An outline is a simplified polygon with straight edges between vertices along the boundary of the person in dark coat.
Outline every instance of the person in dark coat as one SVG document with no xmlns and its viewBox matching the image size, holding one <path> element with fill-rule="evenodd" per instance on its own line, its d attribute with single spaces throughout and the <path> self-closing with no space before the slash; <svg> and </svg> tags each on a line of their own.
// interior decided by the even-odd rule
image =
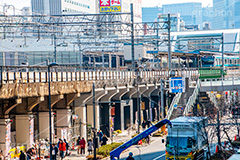
<svg viewBox="0 0 240 160">
<path fill-rule="evenodd" d="M 52 160 L 56 160 L 57 159 L 58 149 L 55 144 L 52 144 Z"/>
<path fill-rule="evenodd" d="M 76 142 L 77 146 L 77 154 L 80 154 L 80 148 L 81 150 L 80 143 L 81 140 L 79 136 Z"/>
<path fill-rule="evenodd" d="M 147 129 L 146 128 L 146 122 L 147 121 L 143 120 L 142 125 L 143 130 Z"/>
<path fill-rule="evenodd" d="M 26 156 L 24 152 L 22 151 L 20 151 L 20 155 L 19 160 L 26 160 Z"/>
<path fill-rule="evenodd" d="M 102 140 L 101 146 L 102 144 L 102 146 L 107 144 L 108 139 L 104 133 Z"/>
</svg>

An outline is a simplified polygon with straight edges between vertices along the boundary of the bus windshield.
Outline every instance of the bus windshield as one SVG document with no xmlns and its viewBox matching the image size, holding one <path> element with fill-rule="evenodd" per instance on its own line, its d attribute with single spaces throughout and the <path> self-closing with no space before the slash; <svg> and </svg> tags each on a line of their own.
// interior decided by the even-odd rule
<svg viewBox="0 0 240 160">
<path fill-rule="evenodd" d="M 167 137 L 166 146 L 166 147 L 170 147 L 171 149 L 171 147 L 176 148 L 191 148 L 192 146 L 193 145 L 189 144 L 188 137 Z"/>
</svg>

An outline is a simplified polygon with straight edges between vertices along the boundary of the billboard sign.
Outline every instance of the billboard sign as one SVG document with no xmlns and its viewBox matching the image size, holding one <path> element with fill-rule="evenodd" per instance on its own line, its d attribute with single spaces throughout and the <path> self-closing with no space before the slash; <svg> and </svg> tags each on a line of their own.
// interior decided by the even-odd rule
<svg viewBox="0 0 240 160">
<path fill-rule="evenodd" d="M 100 10 L 99 8 L 100 13 L 106 13 L 117 12 L 121 12 L 121 0 L 99 0 L 99 2 Z"/>
<path fill-rule="evenodd" d="M 185 78 L 183 77 L 174 77 L 170 78 L 170 92 L 173 93 L 180 93 L 185 92 Z"/>
</svg>

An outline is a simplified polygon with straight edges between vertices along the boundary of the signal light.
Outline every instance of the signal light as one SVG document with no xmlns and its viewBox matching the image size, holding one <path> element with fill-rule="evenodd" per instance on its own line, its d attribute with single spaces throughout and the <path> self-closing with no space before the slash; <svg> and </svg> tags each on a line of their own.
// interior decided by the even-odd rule
<svg viewBox="0 0 240 160">
<path fill-rule="evenodd" d="M 225 92 L 226 96 L 228 93 L 229 92 Z"/>
</svg>

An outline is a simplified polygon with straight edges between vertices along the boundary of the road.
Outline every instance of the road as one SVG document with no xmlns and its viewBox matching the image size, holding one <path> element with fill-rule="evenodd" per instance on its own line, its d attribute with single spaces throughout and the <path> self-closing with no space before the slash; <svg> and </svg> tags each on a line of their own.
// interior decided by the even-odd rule
<svg viewBox="0 0 240 160">
<path fill-rule="evenodd" d="M 127 151 L 121 154 L 120 159 L 121 160 L 125 160 L 130 152 L 132 152 L 134 156 L 135 160 L 165 160 L 165 143 L 162 143 L 162 138 L 158 137 L 151 137 L 151 141 L 154 141 L 149 145 L 145 145 L 145 144 L 142 146 L 134 146 L 132 147 Z"/>
</svg>

